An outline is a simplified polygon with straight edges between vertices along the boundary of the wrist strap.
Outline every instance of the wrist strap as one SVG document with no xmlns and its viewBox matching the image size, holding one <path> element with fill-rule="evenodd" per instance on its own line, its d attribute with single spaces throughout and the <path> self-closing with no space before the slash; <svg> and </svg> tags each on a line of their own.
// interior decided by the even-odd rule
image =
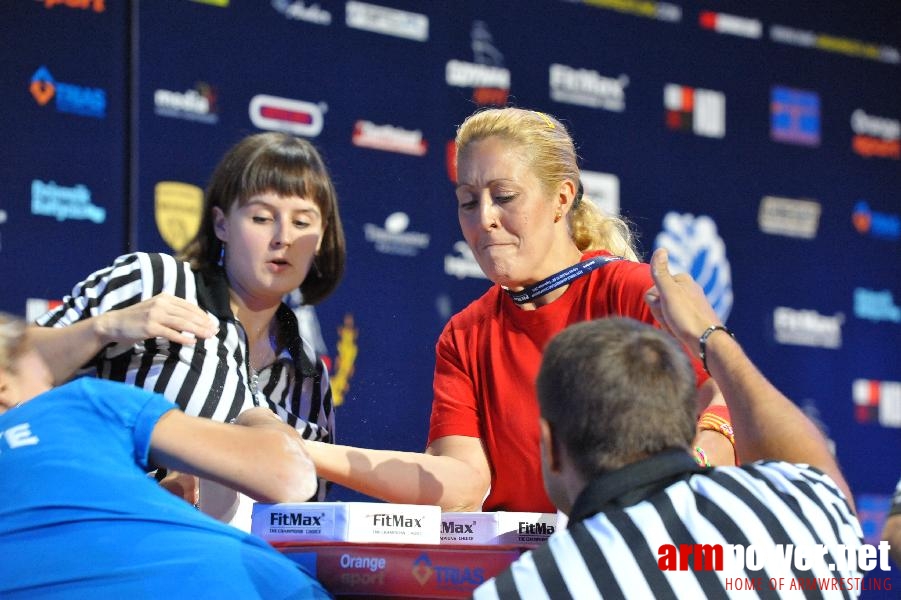
<svg viewBox="0 0 901 600">
<path fill-rule="evenodd" d="M 708 338 L 716 331 L 723 331 L 734 339 L 735 337 L 733 333 L 726 327 L 722 325 L 711 325 L 702 334 L 699 339 L 700 352 L 699 355 L 705 371 L 710 374 L 707 364 L 706 357 L 706 346 Z"/>
</svg>

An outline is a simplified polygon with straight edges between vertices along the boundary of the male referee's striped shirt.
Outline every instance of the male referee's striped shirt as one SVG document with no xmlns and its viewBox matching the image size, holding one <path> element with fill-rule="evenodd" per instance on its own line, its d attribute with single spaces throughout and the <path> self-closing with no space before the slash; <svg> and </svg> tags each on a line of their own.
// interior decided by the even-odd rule
<svg viewBox="0 0 901 600">
<path fill-rule="evenodd" d="M 176 344 L 162 338 L 147 339 L 133 344 L 112 344 L 106 347 L 87 364 L 80 373 L 128 383 L 163 394 L 188 414 L 226 422 L 255 405 L 268 406 L 286 422 L 296 428 L 305 439 L 333 442 L 334 418 L 327 372 L 310 345 L 300 339 L 296 318 L 287 306 L 280 306 L 276 316 L 279 324 L 279 339 L 287 344 L 273 365 L 260 371 L 256 396 L 251 391 L 246 333 L 230 310 L 227 282 L 222 271 L 200 274 L 192 271 L 189 264 L 164 253 L 134 253 L 118 257 L 111 266 L 97 271 L 78 284 L 59 306 L 37 319 L 35 324 L 53 327 L 64 327 L 109 311 L 125 308 L 164 292 L 199 305 L 218 320 L 219 328 L 217 335 L 191 346 Z"/>
<path fill-rule="evenodd" d="M 857 564 L 844 565 L 845 547 L 855 554 L 863 541 L 860 525 L 833 481 L 815 468 L 769 460 L 740 467 L 715 468 L 683 477 L 626 508 L 608 504 L 603 511 L 555 533 L 545 545 L 523 555 L 501 574 L 476 589 L 474 599 L 560 599 L 625 598 L 629 599 L 792 598 L 857 598 L 859 591 L 838 588 L 855 587 L 851 578 L 862 577 Z M 724 559 L 721 571 L 688 555 L 686 570 L 660 568 L 667 544 L 677 549 L 682 545 L 696 545 L 754 547 L 757 556 L 768 562 L 736 570 L 737 563 Z M 776 560 L 778 544 L 809 548 L 826 546 L 825 560 L 814 562 L 810 571 L 798 569 L 792 560 Z"/>
</svg>

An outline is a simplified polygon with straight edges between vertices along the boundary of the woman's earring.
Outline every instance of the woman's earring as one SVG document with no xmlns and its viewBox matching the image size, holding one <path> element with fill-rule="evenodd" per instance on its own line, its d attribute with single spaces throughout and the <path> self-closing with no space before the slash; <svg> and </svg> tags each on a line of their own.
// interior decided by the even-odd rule
<svg viewBox="0 0 901 600">
<path fill-rule="evenodd" d="M 562 211 L 558 209 L 556 212 L 554 219 L 554 223 L 555 223 L 559 222 L 562 217 Z"/>
<path fill-rule="evenodd" d="M 225 246 L 226 246 L 225 242 L 221 242 L 220 249 L 220 253 L 218 261 L 218 266 L 223 267 L 225 262 Z"/>
</svg>

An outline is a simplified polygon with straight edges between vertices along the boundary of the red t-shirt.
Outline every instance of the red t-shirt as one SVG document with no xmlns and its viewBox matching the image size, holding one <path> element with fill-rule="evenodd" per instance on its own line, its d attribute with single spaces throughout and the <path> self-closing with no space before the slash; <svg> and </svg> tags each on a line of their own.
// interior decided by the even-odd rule
<svg viewBox="0 0 901 600">
<path fill-rule="evenodd" d="M 437 342 L 433 405 L 430 423 L 429 442 L 450 435 L 476 437 L 482 440 L 492 472 L 491 489 L 481 509 L 489 511 L 557 512 L 543 486 L 539 447 L 539 409 L 534 386 L 546 342 L 569 324 L 613 315 L 631 317 L 644 322 L 657 325 L 643 298 L 645 292 L 653 285 L 649 265 L 623 260 L 609 263 L 573 281 L 563 295 L 552 302 L 532 311 L 520 309 L 498 284 L 449 320 Z M 692 357 L 699 384 L 708 378 L 699 362 Z M 585 259 L 607 252 L 590 252 L 583 255 Z"/>
</svg>

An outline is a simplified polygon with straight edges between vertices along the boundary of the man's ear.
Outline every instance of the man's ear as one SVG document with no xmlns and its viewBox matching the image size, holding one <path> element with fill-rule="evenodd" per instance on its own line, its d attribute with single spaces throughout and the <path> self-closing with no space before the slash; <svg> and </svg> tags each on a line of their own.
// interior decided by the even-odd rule
<svg viewBox="0 0 901 600">
<path fill-rule="evenodd" d="M 551 472 L 558 473 L 561 469 L 561 453 L 562 449 L 550 423 L 543 418 L 539 418 L 540 432 L 540 445 L 543 464 L 547 466 Z"/>
<path fill-rule="evenodd" d="M 212 209 L 213 222 L 215 235 L 221 242 L 228 242 L 228 229 L 226 216 L 220 207 L 214 206 Z"/>
</svg>

